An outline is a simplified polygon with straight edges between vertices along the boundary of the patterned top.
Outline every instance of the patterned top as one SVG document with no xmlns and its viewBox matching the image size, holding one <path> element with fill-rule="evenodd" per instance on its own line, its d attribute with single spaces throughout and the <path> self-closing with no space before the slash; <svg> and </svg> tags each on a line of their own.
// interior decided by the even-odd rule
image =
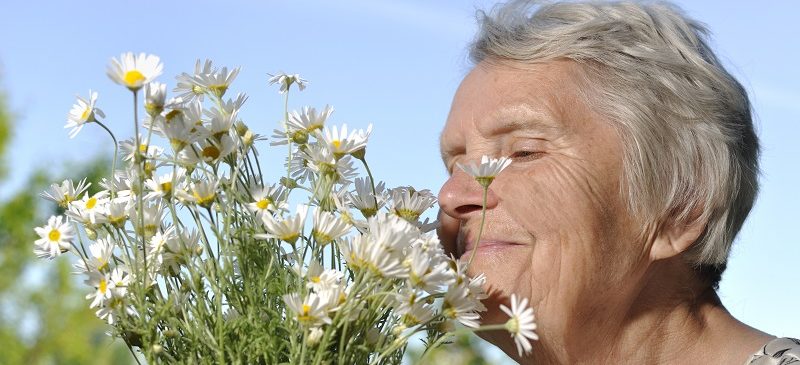
<svg viewBox="0 0 800 365">
<path fill-rule="evenodd" d="M 777 338 L 765 344 L 763 348 L 753 355 L 745 365 L 800 365 L 800 340 L 792 338 Z"/>
</svg>

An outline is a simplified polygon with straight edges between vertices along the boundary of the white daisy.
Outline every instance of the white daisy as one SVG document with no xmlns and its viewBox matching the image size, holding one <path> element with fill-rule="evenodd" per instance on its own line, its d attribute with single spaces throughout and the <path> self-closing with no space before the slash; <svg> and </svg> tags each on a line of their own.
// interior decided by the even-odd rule
<svg viewBox="0 0 800 365">
<path fill-rule="evenodd" d="M 54 202 L 64 209 L 68 208 L 69 204 L 76 199 L 88 189 L 91 183 L 88 183 L 84 177 L 76 186 L 71 179 L 64 180 L 61 184 L 51 184 L 50 189 L 40 194 L 41 197 Z"/>
<path fill-rule="evenodd" d="M 163 70 L 163 66 L 158 56 L 142 53 L 135 55 L 131 52 L 121 54 L 119 60 L 112 58 L 111 63 L 108 67 L 107 74 L 113 81 L 128 88 L 133 91 L 137 91 L 145 84 L 150 82 L 161 74 Z"/>
<path fill-rule="evenodd" d="M 162 198 L 169 199 L 173 193 L 173 185 L 179 184 L 184 180 L 185 170 L 181 168 L 177 168 L 172 172 L 150 179 L 144 182 L 146 188 L 147 188 L 151 191 L 145 195 L 145 199 Z"/>
<path fill-rule="evenodd" d="M 279 73 L 275 75 L 268 74 L 270 77 L 268 81 L 270 85 L 275 84 L 279 84 L 280 88 L 279 92 L 283 94 L 287 92 L 292 84 L 297 84 L 300 91 L 304 90 L 308 81 L 302 78 L 297 74 L 291 74 Z"/>
<path fill-rule="evenodd" d="M 466 164 L 457 163 L 457 166 L 477 180 L 479 184 L 485 188 L 489 186 L 494 179 L 500 172 L 511 164 L 511 159 L 504 157 L 498 159 L 490 158 L 485 155 L 481 157 L 480 165 L 472 163 Z"/>
<path fill-rule="evenodd" d="M 224 67 L 220 70 L 215 70 L 211 72 L 201 73 L 196 73 L 192 78 L 194 85 L 198 86 L 220 98 L 224 95 L 227 90 L 240 71 L 240 67 L 235 68 L 228 72 L 228 67 Z"/>
<path fill-rule="evenodd" d="M 36 246 L 34 252 L 38 258 L 47 258 L 52 259 L 69 250 L 75 235 L 73 230 L 66 219 L 62 216 L 51 216 L 45 226 L 33 228 L 40 238 L 34 242 Z"/>
<path fill-rule="evenodd" d="M 194 77 L 207 74 L 214 72 L 211 60 L 206 60 L 201 64 L 199 58 L 196 62 L 194 72 L 193 74 L 182 73 L 176 77 L 177 85 L 173 91 L 181 93 L 177 96 L 187 101 L 197 100 L 201 101 L 203 100 L 205 91 L 202 86 L 198 84 Z"/>
<path fill-rule="evenodd" d="M 330 212 L 324 211 L 320 208 L 316 208 L 314 212 L 312 235 L 318 244 L 325 245 L 337 239 L 345 234 L 350 230 L 351 226 L 341 218 Z"/>
<path fill-rule="evenodd" d="M 451 285 L 445 294 L 442 306 L 442 314 L 448 318 L 457 320 L 467 327 L 478 328 L 480 316 L 477 312 L 481 306 L 479 301 L 472 296 L 468 288 L 462 285 Z"/>
<path fill-rule="evenodd" d="M 155 201 L 148 201 L 142 206 L 143 210 L 141 219 L 136 213 L 138 204 L 130 204 L 129 211 L 130 221 L 133 223 L 135 232 L 147 238 L 152 237 L 157 231 L 161 225 L 165 207 L 161 200 Z"/>
<path fill-rule="evenodd" d="M 214 165 L 232 153 L 236 147 L 236 142 L 229 134 L 223 134 L 218 140 L 212 139 L 207 139 L 200 143 L 199 150 L 202 160 L 211 165 Z"/>
<path fill-rule="evenodd" d="M 108 272 L 110 269 L 109 265 L 113 257 L 114 243 L 110 238 L 99 238 L 89 246 L 89 257 L 85 257 L 85 261 L 80 259 L 74 266 L 78 271 L 78 273 L 85 273 L 87 274 L 93 271 L 102 272 Z"/>
<path fill-rule="evenodd" d="M 255 238 L 262 239 L 267 239 L 272 238 L 281 240 L 293 245 L 302 234 L 308 210 L 308 206 L 304 205 L 298 205 L 294 216 L 280 220 L 275 219 L 272 215 L 268 214 L 261 215 L 262 223 L 267 233 L 254 235 Z"/>
<path fill-rule="evenodd" d="M 169 269 L 169 272 L 173 274 L 180 272 L 180 267 L 189 263 L 192 258 L 201 254 L 203 249 L 199 242 L 200 238 L 200 233 L 194 229 L 190 231 L 185 230 L 167 240 L 164 252 L 162 253 L 163 269 Z"/>
<path fill-rule="evenodd" d="M 103 305 L 106 301 L 112 297 L 112 290 L 114 287 L 114 281 L 112 281 L 109 273 L 102 273 L 97 271 L 89 272 L 89 278 L 84 282 L 95 289 L 92 293 L 88 294 L 85 298 L 92 300 L 89 308 L 94 308 Z"/>
<path fill-rule="evenodd" d="M 139 141 L 138 152 L 148 159 L 155 159 L 163 154 L 163 148 L 156 145 L 150 144 L 148 139 L 144 136 L 140 134 L 139 137 Z M 120 153 L 124 161 L 130 161 L 134 159 L 137 151 L 136 140 L 133 136 L 130 138 L 119 142 Z"/>
<path fill-rule="evenodd" d="M 282 186 L 273 183 L 273 185 L 266 187 L 255 185 L 250 188 L 252 201 L 246 205 L 247 209 L 256 215 L 258 219 L 262 219 L 262 215 L 269 214 L 285 207 L 286 191 Z"/>
<path fill-rule="evenodd" d="M 345 123 L 339 130 L 335 125 L 330 128 L 326 127 L 320 132 L 317 132 L 317 137 L 326 143 L 331 151 L 338 157 L 356 152 L 365 148 L 372 129 L 372 124 L 369 125 L 366 131 L 360 129 L 352 131 L 348 134 L 347 126 Z"/>
<path fill-rule="evenodd" d="M 410 222 L 416 223 L 422 213 L 436 203 L 437 199 L 428 189 L 419 191 L 410 186 L 408 187 L 398 187 L 390 191 L 393 205 L 391 209 L 394 213 Z"/>
<path fill-rule="evenodd" d="M 395 255 L 388 253 L 383 246 L 370 235 L 358 235 L 352 238 L 345 238 L 339 241 L 339 247 L 343 256 L 348 263 L 348 267 L 354 270 L 366 270 L 376 277 L 381 279 L 386 278 L 390 279 L 406 277 L 408 270 L 402 264 L 401 260 Z"/>
<path fill-rule="evenodd" d="M 109 223 L 118 228 L 123 228 L 128 218 L 130 205 L 133 202 L 126 196 L 120 196 L 110 200 L 107 205 L 106 216 L 108 223 Z"/>
<path fill-rule="evenodd" d="M 80 220 L 85 221 L 88 217 L 88 222 L 92 224 L 104 223 L 107 222 L 107 218 L 106 213 L 109 200 L 109 193 L 107 190 L 103 190 L 96 193 L 90 197 L 88 193 L 85 193 L 83 199 L 74 201 L 71 203 L 70 216 Z M 72 209 L 73 206 L 76 209 Z"/>
<path fill-rule="evenodd" d="M 438 260 L 425 251 L 419 246 L 413 246 L 403 264 L 409 268 L 408 281 L 412 286 L 426 291 L 430 293 L 434 293 L 438 291 L 440 287 L 449 285 L 454 282 L 454 273 L 450 268 L 448 262 Z"/>
<path fill-rule="evenodd" d="M 504 305 L 500 304 L 500 309 L 510 317 L 505 326 L 513 338 L 517 348 L 519 356 L 522 356 L 523 350 L 527 355 L 532 349 L 531 340 L 538 340 L 538 336 L 534 331 L 537 327 L 534 321 L 534 313 L 533 308 L 529 307 L 527 298 L 518 299 L 515 293 L 511 295 L 511 307 L 510 309 Z"/>
<path fill-rule="evenodd" d="M 191 202 L 207 208 L 212 205 L 216 198 L 216 193 L 218 182 L 215 178 L 212 177 L 206 180 L 195 181 L 190 184 L 190 191 L 189 195 L 184 192 L 179 193 L 185 201 Z"/>
<path fill-rule="evenodd" d="M 372 187 L 372 183 L 369 177 L 364 178 L 356 178 L 354 183 L 355 187 L 354 191 L 348 194 L 349 202 L 364 215 L 365 219 L 375 215 L 383 206 L 387 199 L 387 195 L 385 189 L 385 183 L 381 181 L 375 187 L 375 194 L 373 194 Z"/>
<path fill-rule="evenodd" d="M 89 93 L 90 96 L 88 101 L 77 95 L 77 102 L 72 107 L 67 118 L 67 123 L 63 128 L 72 128 L 69 133 L 69 138 L 74 138 L 80 131 L 86 123 L 97 121 L 97 116 L 105 118 L 104 112 L 95 106 L 98 95 L 97 93 L 90 90 Z"/>
<path fill-rule="evenodd" d="M 155 116 L 160 114 L 164 110 L 166 99 L 166 84 L 155 82 L 144 85 L 145 95 L 145 100 L 144 105 L 145 109 L 150 116 Z"/>
<path fill-rule="evenodd" d="M 318 293 L 324 290 L 339 286 L 340 282 L 344 275 L 343 273 L 335 269 L 324 269 L 317 260 L 312 260 L 305 274 L 305 278 L 309 281 L 306 284 L 307 288 L 313 289 L 314 291 Z"/>
<path fill-rule="evenodd" d="M 317 294 L 313 293 L 309 293 L 306 297 L 301 299 L 298 293 L 291 293 L 283 296 L 284 301 L 289 309 L 295 314 L 294 318 L 303 325 L 310 326 L 317 326 L 323 324 L 329 324 L 332 322 L 330 318 L 325 304 Z"/>
</svg>

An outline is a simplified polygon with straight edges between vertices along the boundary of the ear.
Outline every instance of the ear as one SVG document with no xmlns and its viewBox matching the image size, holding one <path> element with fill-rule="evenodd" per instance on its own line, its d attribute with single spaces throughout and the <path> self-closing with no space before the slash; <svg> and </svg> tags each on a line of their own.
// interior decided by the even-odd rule
<svg viewBox="0 0 800 365">
<path fill-rule="evenodd" d="M 656 233 L 653 243 L 650 249 L 650 260 L 655 261 L 670 258 L 681 254 L 690 248 L 705 230 L 707 223 L 707 219 L 691 219 L 688 224 L 675 223 L 673 222 L 662 226 L 658 233 Z"/>
</svg>

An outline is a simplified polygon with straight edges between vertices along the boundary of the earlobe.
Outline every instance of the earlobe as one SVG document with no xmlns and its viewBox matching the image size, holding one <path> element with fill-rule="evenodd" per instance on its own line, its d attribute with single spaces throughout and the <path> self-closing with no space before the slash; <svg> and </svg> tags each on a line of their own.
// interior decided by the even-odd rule
<svg viewBox="0 0 800 365">
<path fill-rule="evenodd" d="M 655 236 L 650 251 L 650 260 L 655 261 L 670 258 L 679 255 L 687 250 L 697 241 L 704 231 L 707 223 L 705 219 L 695 219 L 686 224 L 671 224 L 663 226 Z"/>
</svg>

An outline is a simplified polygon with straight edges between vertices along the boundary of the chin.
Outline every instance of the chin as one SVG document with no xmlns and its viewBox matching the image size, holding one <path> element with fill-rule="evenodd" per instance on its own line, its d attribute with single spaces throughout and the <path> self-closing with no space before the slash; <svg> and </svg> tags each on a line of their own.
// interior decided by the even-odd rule
<svg viewBox="0 0 800 365">
<path fill-rule="evenodd" d="M 474 259 L 468 271 L 469 275 L 474 277 L 483 273 L 486 277 L 485 289 L 490 297 L 483 301 L 488 310 L 482 313 L 482 323 L 487 324 L 504 323 L 508 318 L 499 308 L 500 303 L 508 305 L 507 300 L 513 294 L 529 298 L 531 285 L 530 268 L 530 247 L 518 245 L 498 247 L 488 246 L 486 247 L 479 247 Z M 459 258 L 463 263 L 468 261 L 472 251 L 467 251 Z"/>
</svg>

